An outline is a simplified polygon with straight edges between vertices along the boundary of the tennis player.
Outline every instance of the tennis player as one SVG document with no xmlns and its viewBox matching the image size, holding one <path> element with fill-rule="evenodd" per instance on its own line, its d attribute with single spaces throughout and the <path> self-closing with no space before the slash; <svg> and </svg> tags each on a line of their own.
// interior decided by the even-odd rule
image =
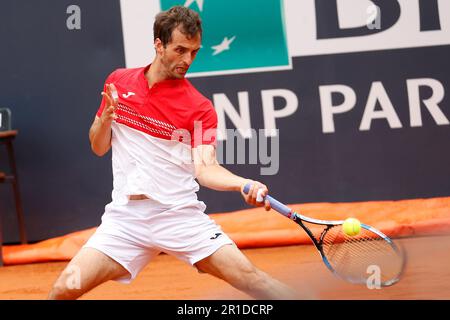
<svg viewBox="0 0 450 320">
<path fill-rule="evenodd" d="M 257 299 L 289 299 L 294 297 L 293 290 L 256 268 L 212 219 L 204 213 L 206 206 L 196 195 L 200 185 L 219 191 L 240 191 L 245 201 L 253 206 L 265 206 L 266 210 L 270 210 L 270 204 L 256 201 L 258 189 L 262 189 L 262 196 L 269 192 L 264 184 L 234 175 L 216 161 L 215 138 L 217 116 L 211 102 L 198 92 L 185 77 L 188 70 L 201 46 L 202 27 L 200 18 L 196 12 L 181 6 L 176 6 L 157 15 L 154 24 L 154 42 L 156 56 L 152 64 L 146 67 L 133 69 L 119 69 L 110 74 L 105 83 L 102 102 L 89 133 L 92 150 L 97 156 L 104 156 L 112 147 L 113 182 L 112 202 L 106 205 L 100 226 L 57 279 L 49 295 L 49 299 L 75 299 L 109 279 L 129 284 L 147 264 L 161 252 L 172 255 L 204 272 L 224 280 L 234 287 Z M 243 186 L 250 182 L 253 186 L 247 196 L 243 192 Z"/>
</svg>

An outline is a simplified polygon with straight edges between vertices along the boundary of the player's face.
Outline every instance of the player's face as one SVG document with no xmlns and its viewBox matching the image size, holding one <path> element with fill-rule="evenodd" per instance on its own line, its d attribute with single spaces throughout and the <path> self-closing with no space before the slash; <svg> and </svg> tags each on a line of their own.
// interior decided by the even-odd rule
<svg viewBox="0 0 450 320">
<path fill-rule="evenodd" d="M 195 37 L 189 38 L 176 28 L 172 33 L 171 41 L 167 44 L 165 48 L 161 45 L 160 52 L 161 63 L 163 66 L 169 78 L 178 79 L 184 78 L 184 77 L 188 70 L 201 46 L 201 37 L 199 33 Z"/>
</svg>

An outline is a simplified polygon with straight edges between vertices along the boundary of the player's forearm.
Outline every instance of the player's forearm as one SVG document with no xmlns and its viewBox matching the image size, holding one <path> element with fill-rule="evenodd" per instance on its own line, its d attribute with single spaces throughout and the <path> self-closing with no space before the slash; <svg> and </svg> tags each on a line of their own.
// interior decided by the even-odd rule
<svg viewBox="0 0 450 320">
<path fill-rule="evenodd" d="M 201 185 L 208 188 L 219 191 L 239 191 L 242 185 L 249 181 L 249 180 L 231 173 L 230 171 L 218 164 L 204 166 L 197 176 L 197 179 L 200 184 Z"/>
<path fill-rule="evenodd" d="M 108 152 L 111 146 L 111 125 L 104 123 L 99 119 L 94 122 L 91 128 L 89 134 L 90 141 L 91 143 L 91 147 L 94 153 L 99 156 L 102 156 Z"/>
</svg>

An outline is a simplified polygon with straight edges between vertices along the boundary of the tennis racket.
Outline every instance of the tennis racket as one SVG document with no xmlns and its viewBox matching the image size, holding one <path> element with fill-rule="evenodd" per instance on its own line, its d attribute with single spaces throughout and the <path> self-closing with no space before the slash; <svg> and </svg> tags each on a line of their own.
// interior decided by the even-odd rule
<svg viewBox="0 0 450 320">
<path fill-rule="evenodd" d="M 334 221 L 320 220 L 307 217 L 293 211 L 285 205 L 267 194 L 264 198 L 259 195 L 256 201 L 261 202 L 268 199 L 272 208 L 283 215 L 297 223 L 308 235 L 319 252 L 324 263 L 331 272 L 340 278 L 352 283 L 368 285 L 368 281 L 372 281 L 371 276 L 376 274 L 378 278 L 377 284 L 381 287 L 391 286 L 400 280 L 401 275 L 404 269 L 406 259 L 403 251 L 388 237 L 378 230 L 370 226 L 361 223 L 361 231 L 356 235 L 350 236 L 345 233 L 342 226 L 345 221 Z M 244 193 L 248 195 L 251 185 L 247 184 L 244 188 Z M 322 226 L 324 228 L 308 228 L 307 224 Z"/>
</svg>

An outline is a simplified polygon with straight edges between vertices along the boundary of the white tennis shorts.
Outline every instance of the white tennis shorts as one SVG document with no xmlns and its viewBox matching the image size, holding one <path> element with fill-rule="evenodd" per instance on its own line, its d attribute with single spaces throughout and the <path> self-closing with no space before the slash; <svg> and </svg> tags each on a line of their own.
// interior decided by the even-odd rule
<svg viewBox="0 0 450 320">
<path fill-rule="evenodd" d="M 128 276 L 115 280 L 124 283 L 130 283 L 149 262 L 161 252 L 172 255 L 191 265 L 211 255 L 222 246 L 234 243 L 211 218 L 203 212 L 207 206 L 201 201 L 170 207 L 164 206 L 152 199 L 147 200 L 131 200 L 125 205 L 113 203 L 106 205 L 101 224 L 96 231 L 83 247 L 89 247 L 99 250 L 120 264 L 129 272 Z"/>
</svg>

